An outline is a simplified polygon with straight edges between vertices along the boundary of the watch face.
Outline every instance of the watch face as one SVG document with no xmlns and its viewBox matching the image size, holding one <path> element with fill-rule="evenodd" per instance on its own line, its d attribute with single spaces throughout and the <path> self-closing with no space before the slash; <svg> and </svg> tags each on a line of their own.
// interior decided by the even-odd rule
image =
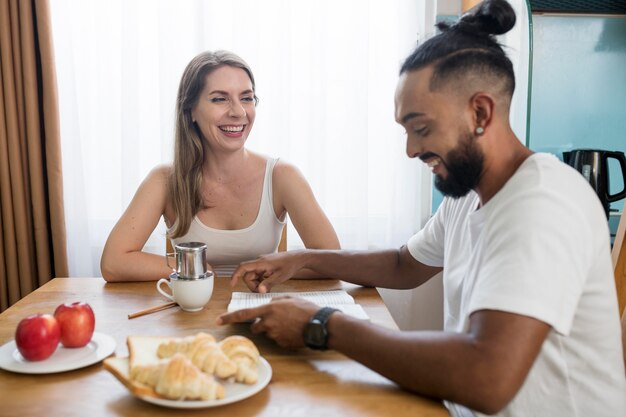
<svg viewBox="0 0 626 417">
<path fill-rule="evenodd" d="M 321 349 L 326 348 L 327 338 L 327 332 L 324 325 L 318 321 L 314 320 L 306 324 L 304 331 L 304 341 L 307 346 L 316 349 Z"/>
</svg>

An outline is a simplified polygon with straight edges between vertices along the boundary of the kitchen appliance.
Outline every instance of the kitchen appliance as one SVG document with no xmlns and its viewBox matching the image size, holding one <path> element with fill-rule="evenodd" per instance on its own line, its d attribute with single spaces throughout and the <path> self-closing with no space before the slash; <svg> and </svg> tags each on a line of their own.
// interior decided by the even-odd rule
<svg viewBox="0 0 626 417">
<path fill-rule="evenodd" d="M 563 160 L 582 174 L 596 192 L 600 200 L 608 219 L 609 213 L 609 204 L 626 197 L 626 158 L 624 152 L 616 151 L 610 151 L 595 149 L 576 149 L 568 152 L 563 152 Z M 610 190 L 609 159 L 614 159 L 618 161 L 621 174 L 623 187 L 621 191 L 610 195 Z"/>
</svg>

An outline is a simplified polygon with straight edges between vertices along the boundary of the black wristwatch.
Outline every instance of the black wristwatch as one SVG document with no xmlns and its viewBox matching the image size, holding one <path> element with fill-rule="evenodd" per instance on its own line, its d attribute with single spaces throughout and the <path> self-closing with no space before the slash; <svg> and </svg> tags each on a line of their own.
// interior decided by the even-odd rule
<svg viewBox="0 0 626 417">
<path fill-rule="evenodd" d="M 307 347 L 317 350 L 326 350 L 328 347 L 328 332 L 326 326 L 331 314 L 340 310 L 328 307 L 323 307 L 315 313 L 308 323 L 305 326 L 303 332 L 303 338 Z"/>
</svg>

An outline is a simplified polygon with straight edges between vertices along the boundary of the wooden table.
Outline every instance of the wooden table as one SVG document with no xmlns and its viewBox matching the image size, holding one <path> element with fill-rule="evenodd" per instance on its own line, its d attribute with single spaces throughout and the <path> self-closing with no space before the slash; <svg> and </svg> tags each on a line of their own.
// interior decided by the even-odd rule
<svg viewBox="0 0 626 417">
<path fill-rule="evenodd" d="M 235 417 L 250 416 L 307 416 L 389 416 L 436 417 L 450 415 L 440 403 L 404 391 L 385 378 L 344 356 L 332 351 L 318 352 L 307 349 L 284 350 L 263 336 L 251 334 L 248 325 L 215 326 L 215 318 L 226 310 L 232 291 L 226 278 L 216 280 L 213 298 L 202 311 L 195 313 L 184 312 L 177 307 L 129 320 L 128 314 L 168 301 L 157 293 L 154 283 L 106 283 L 100 278 L 56 278 L 43 286 L 0 314 L 0 345 L 13 339 L 16 326 L 22 318 L 35 313 L 53 313 L 57 305 L 66 302 L 83 301 L 90 304 L 96 315 L 96 331 L 110 335 L 117 341 L 116 355 L 127 356 L 126 337 L 130 335 L 163 335 L 182 336 L 208 330 L 219 340 L 233 334 L 240 334 L 252 339 L 272 366 L 273 376 L 269 385 L 256 395 L 233 404 L 198 410 L 175 410 L 149 404 L 135 397 L 99 363 L 82 369 L 57 374 L 27 375 L 0 370 L 0 416 L 90 416 L 144 416 L 203 415 Z M 374 323 L 392 328 L 396 326 L 377 291 L 332 280 L 291 280 L 280 286 L 276 291 L 303 291 L 345 289 L 362 305 Z M 235 291 L 247 291 L 241 285 Z"/>
</svg>

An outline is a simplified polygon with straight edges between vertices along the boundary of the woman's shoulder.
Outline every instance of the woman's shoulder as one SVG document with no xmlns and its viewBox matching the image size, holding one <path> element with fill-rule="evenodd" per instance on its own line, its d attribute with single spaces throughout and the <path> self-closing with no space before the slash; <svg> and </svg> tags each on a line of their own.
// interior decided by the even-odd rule
<svg viewBox="0 0 626 417">
<path fill-rule="evenodd" d="M 173 171 L 173 166 L 170 164 L 161 164 L 154 167 L 148 174 L 145 181 L 156 182 L 163 182 L 161 181 L 167 182 Z"/>
<path fill-rule="evenodd" d="M 169 173 L 171 170 L 165 165 L 159 165 L 150 170 L 139 186 L 133 199 L 133 203 L 136 207 L 140 207 L 142 211 L 152 209 L 155 207 L 160 207 L 164 209 L 167 200 Z"/>
<path fill-rule="evenodd" d="M 272 180 L 274 184 L 277 181 L 289 181 L 290 178 L 294 177 L 302 177 L 301 171 L 293 164 L 281 158 L 274 157 L 250 151 L 247 152 L 254 158 L 256 167 L 266 167 L 268 164 L 273 163 L 272 174 Z"/>
<path fill-rule="evenodd" d="M 168 176 L 172 173 L 173 169 L 173 165 L 171 164 L 160 164 L 156 166 L 150 171 L 150 175 L 155 175 Z"/>
<path fill-rule="evenodd" d="M 155 196 L 158 195 L 164 196 L 168 193 L 169 185 L 172 169 L 171 165 L 162 164 L 164 165 L 158 165 L 151 169 L 141 183 L 138 192 L 142 194 L 146 194 Z"/>
<path fill-rule="evenodd" d="M 303 191 L 310 187 L 305 177 L 299 168 L 294 164 L 284 160 L 280 159 L 277 160 L 272 173 L 272 180 L 273 188 L 280 194 L 278 195 L 290 194 L 294 192 Z"/>
<path fill-rule="evenodd" d="M 283 159 L 276 158 L 276 161 L 274 167 L 274 179 L 277 175 L 281 177 L 286 177 L 288 178 L 295 175 L 298 176 L 302 176 L 300 169 L 294 164 Z"/>
</svg>

